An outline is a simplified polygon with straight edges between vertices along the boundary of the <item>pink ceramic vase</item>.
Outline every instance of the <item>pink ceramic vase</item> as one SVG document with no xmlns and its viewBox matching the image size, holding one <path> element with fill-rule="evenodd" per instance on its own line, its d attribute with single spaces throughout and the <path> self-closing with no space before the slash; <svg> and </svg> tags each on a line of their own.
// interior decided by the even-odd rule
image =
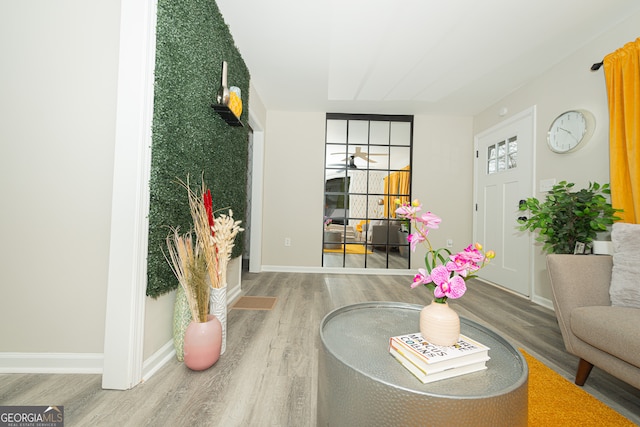
<svg viewBox="0 0 640 427">
<path fill-rule="evenodd" d="M 460 320 L 458 314 L 446 303 L 436 303 L 434 300 L 430 305 L 426 306 L 421 310 L 420 317 L 420 331 L 424 339 L 435 345 L 446 346 L 450 346 L 454 344 L 458 341 L 460 334 Z"/>
<path fill-rule="evenodd" d="M 220 356 L 222 341 L 222 327 L 220 322 L 214 315 L 208 315 L 207 322 L 196 322 L 192 321 L 186 329 L 184 337 L 184 362 L 186 366 L 193 370 L 199 371 L 207 369 L 217 362 Z"/>
</svg>

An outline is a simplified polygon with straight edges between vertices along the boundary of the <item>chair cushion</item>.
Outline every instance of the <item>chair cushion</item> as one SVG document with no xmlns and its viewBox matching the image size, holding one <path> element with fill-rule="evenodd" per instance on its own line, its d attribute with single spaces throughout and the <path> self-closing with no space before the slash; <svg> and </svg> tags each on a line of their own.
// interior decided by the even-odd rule
<svg viewBox="0 0 640 427">
<path fill-rule="evenodd" d="M 625 307 L 600 306 L 574 308 L 571 313 L 570 323 L 572 332 L 583 341 L 632 365 L 640 368 L 640 336 L 637 331 L 640 323 L 640 309 Z"/>
<path fill-rule="evenodd" d="M 612 226 L 613 261 L 612 276 L 609 292 L 612 306 L 631 307 L 640 308 L 640 224 L 616 223 Z"/>
</svg>

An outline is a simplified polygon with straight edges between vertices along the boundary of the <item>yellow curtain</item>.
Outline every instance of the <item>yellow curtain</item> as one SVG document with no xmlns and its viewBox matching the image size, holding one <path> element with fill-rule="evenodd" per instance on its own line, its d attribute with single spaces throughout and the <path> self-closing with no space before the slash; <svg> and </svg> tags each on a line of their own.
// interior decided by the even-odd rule
<svg viewBox="0 0 640 427">
<path fill-rule="evenodd" d="M 398 180 L 398 194 L 405 194 L 399 197 L 401 203 L 408 203 L 410 200 L 410 167 L 409 165 L 402 169 L 402 172 L 398 172 L 399 177 Z"/>
<path fill-rule="evenodd" d="M 399 199 L 401 203 L 409 202 L 410 176 L 410 164 L 397 172 L 393 172 L 384 178 L 384 217 L 395 218 L 395 200 Z"/>
<path fill-rule="evenodd" d="M 392 209 L 390 217 L 390 203 L 393 203 L 394 197 L 391 195 L 397 187 L 397 177 L 396 173 L 392 173 L 384 178 L 384 217 L 387 218 L 391 217 L 395 217 L 395 213 Z"/>
<path fill-rule="evenodd" d="M 618 214 L 623 222 L 634 223 L 639 223 L 640 217 L 640 37 L 605 57 L 603 61 L 608 96 L 610 123 L 610 180 L 612 204 L 614 208 L 620 208 L 625 211 Z"/>
</svg>

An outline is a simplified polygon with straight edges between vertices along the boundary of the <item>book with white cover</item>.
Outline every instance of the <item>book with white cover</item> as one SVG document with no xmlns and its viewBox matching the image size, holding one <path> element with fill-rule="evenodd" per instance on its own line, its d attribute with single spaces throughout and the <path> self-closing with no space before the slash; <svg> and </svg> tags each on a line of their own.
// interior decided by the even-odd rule
<svg viewBox="0 0 640 427">
<path fill-rule="evenodd" d="M 439 372 L 448 369 L 480 362 L 485 362 L 490 359 L 488 353 L 490 349 L 486 346 L 462 334 L 457 343 L 451 346 L 440 346 L 429 343 L 424 339 L 420 333 L 405 334 L 390 338 L 390 349 L 401 353 L 404 358 L 409 360 L 426 374 Z"/>
<path fill-rule="evenodd" d="M 486 369 L 486 365 L 484 361 L 477 362 L 457 367 L 447 369 L 437 372 L 427 374 L 406 358 L 401 354 L 390 347 L 390 354 L 399 362 L 411 373 L 424 384 L 442 380 L 462 375 L 480 371 Z"/>
</svg>

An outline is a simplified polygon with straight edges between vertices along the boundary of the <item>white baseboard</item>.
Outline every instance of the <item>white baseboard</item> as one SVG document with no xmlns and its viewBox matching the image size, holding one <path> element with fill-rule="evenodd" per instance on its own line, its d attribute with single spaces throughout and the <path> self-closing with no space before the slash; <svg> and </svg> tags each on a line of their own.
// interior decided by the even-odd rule
<svg viewBox="0 0 640 427">
<path fill-rule="evenodd" d="M 143 362 L 142 377 L 142 381 L 146 381 L 152 376 L 163 366 L 175 356 L 175 349 L 173 343 L 173 339 L 171 339 L 150 357 Z"/>
<path fill-rule="evenodd" d="M 0 373 L 39 373 L 62 374 L 102 374 L 104 358 L 102 353 L 28 353 L 6 352 L 0 354 Z"/>
<path fill-rule="evenodd" d="M 554 311 L 553 301 L 547 298 L 542 297 L 537 295 L 534 295 L 531 300 L 535 303 L 551 310 Z"/>
</svg>

